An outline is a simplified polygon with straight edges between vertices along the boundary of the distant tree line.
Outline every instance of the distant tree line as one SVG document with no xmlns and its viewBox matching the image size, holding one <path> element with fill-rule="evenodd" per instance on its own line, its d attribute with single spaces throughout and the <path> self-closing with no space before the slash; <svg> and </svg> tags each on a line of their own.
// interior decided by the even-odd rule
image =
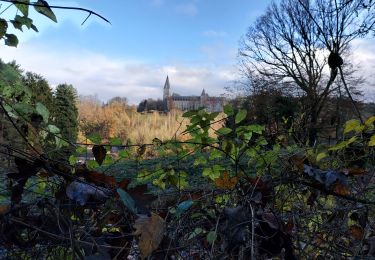
<svg viewBox="0 0 375 260">
<path fill-rule="evenodd" d="M 141 112 L 154 111 L 164 112 L 167 111 L 166 103 L 163 100 L 159 99 L 155 100 L 150 98 L 148 99 L 142 100 L 139 104 L 137 108 L 137 112 Z"/>
</svg>

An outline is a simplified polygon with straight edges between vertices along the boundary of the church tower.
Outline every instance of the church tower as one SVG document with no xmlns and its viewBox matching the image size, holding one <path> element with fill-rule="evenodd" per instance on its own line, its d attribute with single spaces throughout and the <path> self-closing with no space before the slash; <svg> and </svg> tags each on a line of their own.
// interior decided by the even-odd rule
<svg viewBox="0 0 375 260">
<path fill-rule="evenodd" d="M 163 93 L 163 100 L 165 101 L 169 99 L 170 95 L 170 88 L 169 77 L 167 76 L 164 86 Z"/>
</svg>

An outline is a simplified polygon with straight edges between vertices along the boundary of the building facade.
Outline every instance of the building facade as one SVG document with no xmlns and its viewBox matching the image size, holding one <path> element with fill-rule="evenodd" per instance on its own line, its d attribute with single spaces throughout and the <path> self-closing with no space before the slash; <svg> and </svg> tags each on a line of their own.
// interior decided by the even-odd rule
<svg viewBox="0 0 375 260">
<path fill-rule="evenodd" d="M 163 93 L 163 100 L 165 104 L 168 111 L 175 108 L 183 111 L 194 110 L 204 107 L 208 112 L 219 112 L 223 111 L 223 107 L 226 101 L 224 97 L 212 97 L 207 94 L 203 88 L 202 92 L 200 96 L 182 96 L 175 93 L 171 94 L 171 90 L 170 86 L 169 77 L 167 76 L 164 86 Z"/>
</svg>

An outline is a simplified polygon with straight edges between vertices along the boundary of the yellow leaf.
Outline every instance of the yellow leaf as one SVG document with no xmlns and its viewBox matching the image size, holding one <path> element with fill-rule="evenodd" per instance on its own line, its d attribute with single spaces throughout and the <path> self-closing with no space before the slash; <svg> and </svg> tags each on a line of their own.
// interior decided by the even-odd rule
<svg viewBox="0 0 375 260">
<path fill-rule="evenodd" d="M 369 143 L 368 144 L 368 146 L 375 146 L 375 134 L 373 136 L 372 134 L 372 138 L 371 136 Z"/>
<path fill-rule="evenodd" d="M 215 180 L 215 183 L 218 188 L 227 189 L 231 190 L 232 189 L 235 187 L 238 181 L 238 178 L 236 177 L 235 176 L 230 178 L 228 172 L 224 172 L 222 176 L 219 178 Z"/>
<path fill-rule="evenodd" d="M 359 120 L 355 119 L 354 119 L 347 121 L 345 124 L 344 130 L 344 134 L 348 133 L 352 131 L 356 131 L 357 132 L 360 127 L 361 124 Z"/>
<path fill-rule="evenodd" d="M 352 143 L 358 139 L 356 138 L 358 137 L 354 136 L 352 137 L 348 140 L 347 141 L 347 145 L 351 144 Z"/>
<path fill-rule="evenodd" d="M 134 235 L 139 235 L 139 247 L 142 259 L 146 258 L 151 255 L 153 251 L 157 249 L 163 237 L 165 229 L 165 220 L 155 213 L 151 213 L 151 217 L 145 215 L 141 215 L 135 222 L 134 226 L 135 230 Z"/>
<path fill-rule="evenodd" d="M 375 116 L 372 116 L 370 117 L 366 120 L 364 124 L 367 126 L 368 126 L 372 125 L 375 121 Z"/>
<path fill-rule="evenodd" d="M 319 153 L 316 158 L 317 163 L 318 162 L 324 158 L 327 157 L 327 154 L 324 152 L 320 153 Z"/>
</svg>

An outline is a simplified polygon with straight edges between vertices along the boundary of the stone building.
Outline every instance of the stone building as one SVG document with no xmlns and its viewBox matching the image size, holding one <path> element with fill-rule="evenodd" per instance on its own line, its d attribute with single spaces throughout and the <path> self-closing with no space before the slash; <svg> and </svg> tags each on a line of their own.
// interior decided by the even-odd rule
<svg viewBox="0 0 375 260">
<path fill-rule="evenodd" d="M 194 110 L 203 107 L 209 112 L 219 112 L 223 111 L 223 107 L 226 101 L 224 97 L 212 97 L 207 94 L 203 88 L 202 92 L 200 96 L 182 96 L 175 93 L 171 94 L 170 84 L 168 75 L 164 84 L 163 95 L 163 100 L 168 111 L 174 108 L 180 109 L 181 111 Z"/>
</svg>

